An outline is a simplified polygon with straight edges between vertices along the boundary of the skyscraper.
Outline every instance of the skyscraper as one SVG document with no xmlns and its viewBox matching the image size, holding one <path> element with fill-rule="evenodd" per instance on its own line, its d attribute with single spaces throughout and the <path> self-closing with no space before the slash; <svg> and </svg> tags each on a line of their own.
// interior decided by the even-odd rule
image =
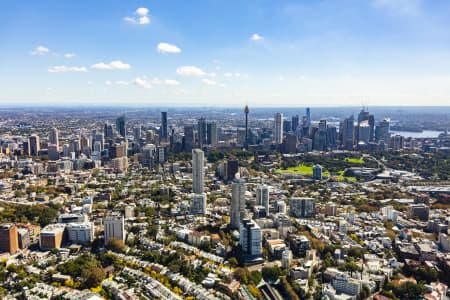
<svg viewBox="0 0 450 300">
<path fill-rule="evenodd" d="M 114 133 L 113 126 L 111 124 L 105 123 L 104 126 L 104 137 L 107 139 L 112 139 L 114 137 Z"/>
<path fill-rule="evenodd" d="M 259 226 L 255 221 L 248 219 L 243 219 L 241 223 L 239 228 L 240 236 L 239 242 L 243 252 L 244 256 L 258 257 L 262 255 L 262 237 L 261 230 Z"/>
<path fill-rule="evenodd" d="M 233 229 L 239 229 L 240 222 L 244 219 L 245 215 L 245 199 L 246 185 L 245 180 L 236 178 L 232 185 L 231 211 L 230 214 L 230 227 Z"/>
<path fill-rule="evenodd" d="M 274 117 L 275 124 L 274 129 L 274 140 L 277 145 L 281 144 L 283 140 L 283 114 L 281 113 L 276 113 Z"/>
<path fill-rule="evenodd" d="M 193 148 L 194 144 L 194 130 L 193 126 L 189 125 L 184 127 L 184 137 L 183 142 L 184 140 L 183 150 L 186 152 L 191 152 Z"/>
<path fill-rule="evenodd" d="M 245 141 L 244 145 L 246 149 L 248 146 L 249 141 L 248 132 L 248 122 L 249 108 L 247 104 L 244 109 L 245 117 Z"/>
<path fill-rule="evenodd" d="M 292 117 L 292 130 L 294 133 L 297 129 L 299 125 L 299 116 L 297 115 L 293 116 Z"/>
<path fill-rule="evenodd" d="M 306 108 L 306 126 L 309 127 L 311 126 L 311 117 L 310 108 L 308 108 L 310 107 Z"/>
<path fill-rule="evenodd" d="M 49 143 L 52 145 L 56 145 L 57 148 L 59 148 L 59 144 L 58 129 L 54 127 L 50 129 L 49 139 Z"/>
<path fill-rule="evenodd" d="M 354 131 L 354 118 L 355 117 L 351 116 L 348 118 L 344 119 L 342 136 L 344 148 L 347 150 L 353 150 L 354 140 L 355 136 Z"/>
<path fill-rule="evenodd" d="M 193 189 L 193 193 L 198 194 L 202 194 L 204 191 L 204 152 L 200 149 L 193 149 L 192 152 L 192 167 Z"/>
<path fill-rule="evenodd" d="M 215 146 L 216 144 L 217 146 L 217 126 L 216 122 L 212 121 L 207 123 L 207 144 Z"/>
<path fill-rule="evenodd" d="M 29 153 L 30 156 L 37 156 L 40 150 L 40 141 L 39 136 L 34 134 L 29 137 L 28 145 L 30 150 Z"/>
<path fill-rule="evenodd" d="M 379 142 L 380 141 L 384 141 L 385 143 L 389 143 L 390 135 L 390 120 L 388 119 L 383 119 L 383 120 L 379 122 L 380 123 L 376 126 L 375 135 L 375 141 Z"/>
<path fill-rule="evenodd" d="M 265 185 L 261 185 L 257 187 L 256 192 L 256 201 L 257 205 L 261 205 L 261 206 L 265 207 L 267 217 L 269 214 L 269 195 L 270 197 L 269 190 L 269 186 Z"/>
<path fill-rule="evenodd" d="M 167 142 L 168 134 L 168 129 L 167 116 L 167 112 L 161 112 L 161 119 L 160 136 L 160 140 L 166 142 Z"/>
<path fill-rule="evenodd" d="M 204 147 L 203 146 L 206 142 L 206 122 L 204 118 L 200 118 L 199 120 L 198 118 L 198 147 L 200 148 Z"/>
<path fill-rule="evenodd" d="M 124 114 L 116 119 L 116 128 L 118 132 L 121 136 L 125 138 L 126 136 L 126 119 Z"/>
</svg>

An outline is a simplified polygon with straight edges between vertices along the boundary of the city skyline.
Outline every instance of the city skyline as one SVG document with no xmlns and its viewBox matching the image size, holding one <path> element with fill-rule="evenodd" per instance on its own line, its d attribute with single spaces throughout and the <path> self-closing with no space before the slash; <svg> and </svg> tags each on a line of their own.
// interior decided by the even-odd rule
<svg viewBox="0 0 450 300">
<path fill-rule="evenodd" d="M 385 0 L 349 1 L 313 1 L 264 3 L 212 2 L 195 3 L 187 7 L 176 1 L 169 4 L 143 1 L 108 1 L 65 3 L 54 1 L 31 2 L 26 4 L 9 1 L 2 4 L 0 40 L 2 91 L 0 105 L 6 106 L 12 103 L 24 105 L 96 105 L 181 106 L 195 106 L 224 107 L 223 103 L 233 107 L 248 105 L 252 107 L 327 106 L 415 106 L 419 105 L 448 106 L 450 93 L 449 55 L 450 32 L 446 16 L 450 10 L 450 4 L 444 1 L 421 1 Z"/>
</svg>

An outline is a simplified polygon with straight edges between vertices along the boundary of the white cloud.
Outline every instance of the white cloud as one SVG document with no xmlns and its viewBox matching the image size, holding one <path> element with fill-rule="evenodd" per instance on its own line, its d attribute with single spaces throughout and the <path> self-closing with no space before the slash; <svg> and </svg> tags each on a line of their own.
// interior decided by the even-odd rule
<svg viewBox="0 0 450 300">
<path fill-rule="evenodd" d="M 112 85 L 112 82 L 110 81 L 105 81 L 105 85 L 110 86 Z"/>
<path fill-rule="evenodd" d="M 149 12 L 149 10 L 147 8 L 141 7 L 137 9 L 136 9 L 135 13 L 140 16 L 147 16 Z"/>
<path fill-rule="evenodd" d="M 238 77 L 243 77 L 247 74 L 242 74 L 238 72 L 233 72 L 235 73 L 229 72 L 227 72 L 223 74 L 224 76 L 229 78 L 233 77 L 240 78 Z"/>
<path fill-rule="evenodd" d="M 128 16 L 124 17 L 124 21 L 125 21 L 131 24 L 136 24 L 143 25 L 148 24 L 152 21 L 151 20 L 148 14 L 149 12 L 150 11 L 146 8 L 142 7 L 135 10 L 133 17 Z"/>
<path fill-rule="evenodd" d="M 54 66 L 49 68 L 48 71 L 48 72 L 53 73 L 58 73 L 75 72 L 87 72 L 87 69 L 84 67 L 77 67 L 71 66 L 73 67 L 67 66 L 62 65 L 60 66 Z"/>
<path fill-rule="evenodd" d="M 177 68 L 176 72 L 180 75 L 187 76 L 203 76 L 207 74 L 202 70 L 201 69 L 194 66 L 183 66 L 178 68 Z"/>
<path fill-rule="evenodd" d="M 101 70 L 127 70 L 131 68 L 131 65 L 123 62 L 119 60 L 115 60 L 117 61 L 112 61 L 109 63 L 105 63 L 103 62 L 97 63 L 91 66 L 91 68 Z"/>
<path fill-rule="evenodd" d="M 177 80 L 171 79 L 164 79 L 154 78 L 151 82 L 152 84 L 159 85 L 176 86 L 180 84 Z"/>
<path fill-rule="evenodd" d="M 251 41 L 259 41 L 264 39 L 265 38 L 260 35 L 256 33 L 254 33 L 250 38 Z"/>
<path fill-rule="evenodd" d="M 77 55 L 73 53 L 67 53 L 63 55 L 65 56 L 64 57 L 69 59 L 74 57 Z"/>
<path fill-rule="evenodd" d="M 43 55 L 49 53 L 49 49 L 46 47 L 42 46 L 38 46 L 30 53 L 33 55 Z"/>
<path fill-rule="evenodd" d="M 202 82 L 207 85 L 212 86 L 218 85 L 217 84 L 217 82 L 216 81 L 205 78 L 201 80 L 203 81 Z"/>
<path fill-rule="evenodd" d="M 177 80 L 169 79 L 165 79 L 164 82 L 165 85 L 174 86 L 178 86 L 180 84 Z"/>
<path fill-rule="evenodd" d="M 134 84 L 142 88 L 146 89 L 150 89 L 152 88 L 152 84 L 146 80 L 140 77 L 138 77 L 133 80 L 133 82 Z"/>
<path fill-rule="evenodd" d="M 157 51 L 164 54 L 166 53 L 177 54 L 181 52 L 181 49 L 175 45 L 167 43 L 161 42 L 163 43 L 159 43 L 157 47 Z"/>
</svg>

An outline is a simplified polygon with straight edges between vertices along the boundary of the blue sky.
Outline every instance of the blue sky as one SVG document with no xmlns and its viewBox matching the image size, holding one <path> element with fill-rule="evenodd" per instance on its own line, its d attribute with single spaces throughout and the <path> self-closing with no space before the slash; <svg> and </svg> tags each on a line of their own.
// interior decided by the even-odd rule
<svg viewBox="0 0 450 300">
<path fill-rule="evenodd" d="M 105 104 L 184 106 L 278 106 L 397 105 L 450 105 L 450 0 L 376 0 L 214 1 L 89 1 L 85 0 L 71 1 L 52 0 L 32 1 L 13 1 L 3 0 L 0 5 L 0 104 Z"/>
</svg>

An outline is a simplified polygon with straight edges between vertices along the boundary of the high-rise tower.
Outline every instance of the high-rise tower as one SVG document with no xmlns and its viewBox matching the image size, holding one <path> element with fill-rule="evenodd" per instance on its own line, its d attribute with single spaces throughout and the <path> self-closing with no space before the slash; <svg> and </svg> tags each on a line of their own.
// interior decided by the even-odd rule
<svg viewBox="0 0 450 300">
<path fill-rule="evenodd" d="M 248 120 L 249 108 L 247 104 L 244 109 L 245 117 L 245 141 L 244 145 L 246 149 L 248 146 Z"/>
<path fill-rule="evenodd" d="M 167 112 L 161 112 L 161 119 L 160 136 L 160 140 L 166 142 L 167 142 L 168 132 L 167 116 Z"/>
<path fill-rule="evenodd" d="M 193 188 L 193 193 L 198 194 L 202 194 L 204 191 L 204 152 L 200 149 L 193 149 L 192 152 L 192 166 Z"/>
<path fill-rule="evenodd" d="M 283 114 L 281 113 L 276 113 L 274 117 L 275 124 L 274 129 L 274 140 L 277 145 L 281 144 L 283 141 Z"/>
</svg>

